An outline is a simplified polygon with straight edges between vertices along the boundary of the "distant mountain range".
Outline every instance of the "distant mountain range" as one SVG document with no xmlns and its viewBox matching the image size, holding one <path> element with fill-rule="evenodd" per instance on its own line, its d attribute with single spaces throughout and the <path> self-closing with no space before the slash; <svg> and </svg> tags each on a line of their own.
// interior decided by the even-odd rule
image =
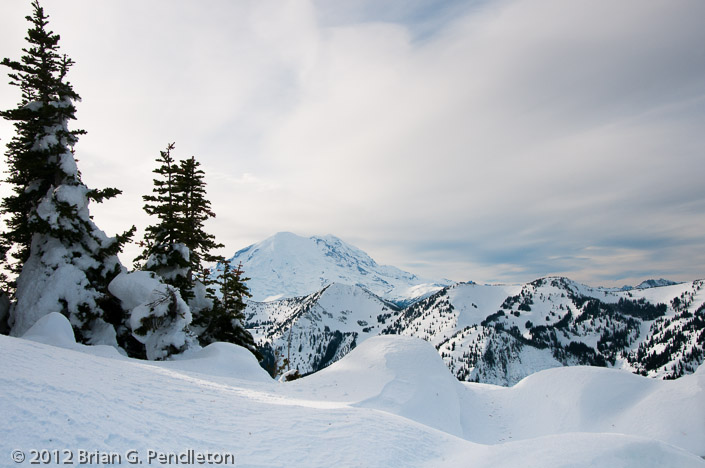
<svg viewBox="0 0 705 468">
<path fill-rule="evenodd" d="M 266 302 L 278 299 L 304 296 L 320 290 L 326 286 L 335 283 L 359 286 L 387 300 L 403 305 L 427 296 L 454 283 L 448 280 L 423 278 L 391 266 L 378 265 L 368 254 L 332 235 L 305 237 L 286 232 L 282 232 L 241 250 L 228 260 L 231 264 L 236 265 L 241 262 L 246 275 L 250 279 L 247 283 L 254 301 Z"/>
<path fill-rule="evenodd" d="M 633 289 L 644 289 L 648 288 L 657 287 L 668 286 L 678 284 L 676 282 L 661 278 L 663 279 L 652 279 L 646 280 L 641 283 L 635 287 L 626 286 L 622 289 L 628 290 Z"/>
<path fill-rule="evenodd" d="M 379 266 L 364 252 L 332 236 L 304 238 L 283 232 L 241 251 L 230 260 L 235 263 L 242 262 L 257 301 L 249 301 L 246 311 L 246 326 L 269 355 L 270 364 L 287 359 L 290 366 L 305 374 L 319 370 L 338 360 L 366 339 L 382 334 L 398 334 L 419 337 L 432 343 L 453 373 L 461 380 L 510 385 L 535 372 L 548 368 L 570 365 L 587 365 L 613 367 L 656 378 L 670 379 L 694 372 L 705 358 L 705 294 L 702 280 L 679 284 L 666 280 L 648 280 L 635 287 L 615 289 L 589 287 L 562 277 L 548 277 L 518 285 L 484 285 L 422 279 L 393 267 Z"/>
</svg>

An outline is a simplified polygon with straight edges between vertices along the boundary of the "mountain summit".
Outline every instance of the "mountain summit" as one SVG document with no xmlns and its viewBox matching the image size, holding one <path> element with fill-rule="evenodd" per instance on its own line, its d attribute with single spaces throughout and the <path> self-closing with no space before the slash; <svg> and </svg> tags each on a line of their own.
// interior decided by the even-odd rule
<svg viewBox="0 0 705 468">
<path fill-rule="evenodd" d="M 247 283 L 254 301 L 269 301 L 282 298 L 302 296 L 315 292 L 332 283 L 360 286 L 389 301 L 404 304 L 429 295 L 451 284 L 451 281 L 422 278 L 392 266 L 379 265 L 368 254 L 332 235 L 303 237 L 287 232 L 281 232 L 237 252 L 227 261 L 234 265 L 242 262 L 245 275 L 250 279 Z"/>
</svg>

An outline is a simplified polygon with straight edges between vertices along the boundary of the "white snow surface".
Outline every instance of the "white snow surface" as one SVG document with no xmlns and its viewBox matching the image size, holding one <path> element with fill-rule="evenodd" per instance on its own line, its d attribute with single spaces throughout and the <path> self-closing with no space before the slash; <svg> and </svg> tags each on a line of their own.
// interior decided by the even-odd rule
<svg viewBox="0 0 705 468">
<path fill-rule="evenodd" d="M 305 237 L 286 232 L 281 232 L 237 252 L 228 262 L 235 266 L 242 262 L 245 276 L 251 279 L 247 283 L 254 301 L 262 302 L 311 294 L 332 283 L 337 283 L 360 286 L 387 300 L 403 301 L 427 296 L 454 282 L 422 278 L 392 266 L 379 265 L 368 254 L 332 235 Z"/>
<path fill-rule="evenodd" d="M 69 452 L 75 465 L 80 454 L 94 453 L 82 466 L 130 466 L 127 453 L 138 456 L 145 466 L 176 465 L 148 459 L 151 451 L 178 455 L 186 452 L 232 454 L 235 466 L 244 468 L 283 467 L 517 467 L 705 467 L 705 375 L 701 371 L 674 381 L 658 381 L 615 370 L 579 367 L 551 369 L 532 375 L 511 388 L 457 382 L 449 373 L 432 345 L 415 338 L 392 336 L 370 338 L 338 362 L 316 374 L 288 383 L 276 382 L 257 369 L 255 360 L 233 345 L 215 344 L 178 361 L 148 362 L 124 358 L 112 359 L 90 353 L 91 346 L 72 346 L 69 323 L 59 314 L 48 314 L 27 333 L 33 340 L 0 336 L 0 406 L 3 416 L 0 431 L 0 465 L 15 466 L 10 457 L 14 449 L 25 452 L 28 464 L 33 450 L 57 451 L 62 460 Z M 109 464 L 97 457 L 115 454 Z M 199 466 L 192 462 L 179 466 Z"/>
</svg>

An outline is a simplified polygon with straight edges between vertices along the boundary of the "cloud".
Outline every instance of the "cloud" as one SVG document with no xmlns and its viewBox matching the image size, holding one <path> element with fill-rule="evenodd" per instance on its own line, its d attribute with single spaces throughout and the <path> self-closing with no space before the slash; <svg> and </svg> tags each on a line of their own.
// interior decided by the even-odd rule
<svg viewBox="0 0 705 468">
<path fill-rule="evenodd" d="M 316 192 L 358 203 L 353 212 L 339 215 L 359 223 L 359 232 L 374 232 L 386 245 L 423 239 L 446 244 L 449 258 L 466 257 L 469 278 L 473 269 L 493 269 L 495 278 L 516 277 L 513 267 L 506 276 L 496 266 L 513 264 L 530 276 L 560 271 L 579 276 L 590 268 L 584 260 L 571 265 L 553 260 L 603 242 L 604 237 L 618 234 L 637 243 L 643 231 L 668 231 L 667 241 L 678 239 L 680 229 L 695 231 L 704 227 L 697 218 L 670 215 L 673 209 L 703 195 L 696 173 L 682 169 L 700 167 L 703 141 L 696 126 L 702 122 L 703 66 L 702 31 L 695 19 L 704 7 L 694 2 L 667 3 L 663 2 L 580 2 L 569 5 L 556 1 L 504 2 L 459 19 L 430 40 L 417 45 L 400 25 L 377 24 L 338 28 L 328 33 L 309 96 L 274 137 L 271 152 L 303 170 L 294 179 L 306 178 L 314 201 Z M 686 261 L 679 266 L 695 274 L 699 267 Z M 614 252 L 614 275 L 624 257 Z"/>
<path fill-rule="evenodd" d="M 558 1 L 554 0 L 459 2 L 389 2 L 382 11 L 370 8 L 374 2 L 164 2 L 64 0 L 45 4 L 65 51 L 77 61 L 70 78 L 84 99 L 78 110 L 78 126 L 89 130 L 77 148 L 86 181 L 95 186 L 117 185 L 125 191 L 123 198 L 94 209 L 99 224 L 110 233 L 126 229 L 125 222 L 150 222 L 138 213 L 142 195 L 151 189 L 152 161 L 169 141 L 177 141 L 176 157 L 196 156 L 207 170 L 208 190 L 219 218 L 210 225 L 229 253 L 280 230 L 309 235 L 330 232 L 355 243 L 378 260 L 425 274 L 483 281 L 526 281 L 545 274 L 562 273 L 582 281 L 607 283 L 636 280 L 644 271 L 681 280 L 702 276 L 705 189 L 702 185 L 705 111 L 705 32 L 700 23 L 705 7 L 699 0 Z M 28 6 L 13 2 L 1 22 L 0 56 L 18 57 L 17 25 Z M 14 103 L 7 89 L 0 87 L 0 102 L 5 108 Z"/>
</svg>

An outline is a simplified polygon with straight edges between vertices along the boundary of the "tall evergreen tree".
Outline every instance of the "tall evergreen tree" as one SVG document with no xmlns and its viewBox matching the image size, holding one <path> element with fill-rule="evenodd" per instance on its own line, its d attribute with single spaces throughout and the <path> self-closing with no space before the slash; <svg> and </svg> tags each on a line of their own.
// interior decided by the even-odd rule
<svg viewBox="0 0 705 468">
<path fill-rule="evenodd" d="M 114 238 L 108 238 L 91 220 L 88 209 L 89 201 L 99 202 L 120 193 L 118 189 L 91 190 L 84 185 L 77 167 L 73 149 L 83 130 L 69 130 L 69 122 L 75 119 L 75 101 L 81 100 L 65 77 L 74 61 L 58 52 L 60 36 L 47 29 L 48 19 L 38 1 L 33 0 L 33 15 L 26 17 L 31 24 L 27 37 L 28 48 L 23 49 L 22 61 L 3 60 L 1 64 L 10 68 L 11 84 L 21 89 L 22 97 L 17 108 L 0 112 L 1 117 L 15 122 L 16 134 L 7 147 L 8 182 L 13 185 L 13 193 L 2 201 L 0 212 L 6 216 L 6 229 L 0 237 L 2 250 L 11 252 L 13 260 L 8 269 L 19 275 L 13 284 L 15 301 L 10 312 L 10 323 L 14 335 L 21 335 L 40 317 L 52 311 L 61 311 L 69 318 L 79 338 L 88 342 L 108 342 L 115 345 L 115 329 L 123 320 L 119 304 L 107 291 L 108 282 L 122 269 L 117 254 L 135 229 Z"/>
<path fill-rule="evenodd" d="M 180 199 L 178 192 L 177 182 L 179 167 L 171 154 L 176 144 L 170 143 L 164 151 L 160 151 L 160 156 L 156 160 L 159 165 L 153 172 L 158 175 L 153 180 L 153 194 L 142 196 L 145 203 L 143 208 L 146 213 L 157 218 L 157 223 L 146 228 L 143 251 L 137 258 L 138 265 L 147 270 L 153 271 L 163 278 L 166 283 L 178 288 L 182 293 L 182 297 L 186 298 L 186 293 L 190 290 L 189 273 L 189 251 L 182 238 L 183 225 L 182 214 L 183 209 L 179 204 Z"/>
<path fill-rule="evenodd" d="M 169 285 L 178 289 L 181 298 L 187 301 L 192 313 L 189 328 L 196 334 L 201 345 L 206 345 L 216 341 L 226 341 L 246 347 L 259 357 L 252 336 L 243 326 L 245 304 L 243 299 L 250 296 L 243 277 L 241 268 L 234 270 L 219 256 L 212 254 L 213 250 L 222 247 L 204 228 L 205 221 L 216 216 L 206 195 L 204 172 L 194 157 L 176 163 L 171 154 L 175 146 L 172 142 L 157 160 L 159 167 L 153 171 L 160 177 L 154 179 L 153 194 L 143 197 L 146 203 L 144 208 L 147 213 L 157 218 L 157 223 L 146 228 L 145 249 L 137 260 L 142 268 L 155 272 Z M 211 282 L 204 263 L 224 262 L 225 268 L 216 283 L 220 294 L 204 291 Z M 162 333 L 157 328 L 171 326 L 162 313 L 157 320 L 149 320 L 143 323 L 143 329 L 135 329 L 138 334 L 146 331 Z"/>
<path fill-rule="evenodd" d="M 177 287 L 185 300 L 193 299 L 196 277 L 203 269 L 203 263 L 221 261 L 222 257 L 211 254 L 212 250 L 223 246 L 215 241 L 215 237 L 204 230 L 204 221 L 216 216 L 206 198 L 204 174 L 194 157 L 177 163 L 170 154 L 175 145 L 171 142 L 156 161 L 161 165 L 153 171 L 160 177 L 154 179 L 153 195 L 142 196 L 146 203 L 143 209 L 149 214 L 157 217 L 159 222 L 146 228 L 145 241 L 145 249 L 137 259 L 143 268 L 155 272 L 161 276 L 167 284 Z"/>
<path fill-rule="evenodd" d="M 4 251 L 10 251 L 15 262 L 9 265 L 11 272 L 18 274 L 29 257 L 32 237 L 35 230 L 31 225 L 30 217 L 49 188 L 54 184 L 61 155 L 66 148 L 73 148 L 83 130 L 69 131 L 66 127 L 56 126 L 62 122 L 75 119 L 75 107 L 72 102 L 80 100 L 69 83 L 64 81 L 66 73 L 73 62 L 66 56 L 60 55 L 58 43 L 60 36 L 46 29 L 48 18 L 36 0 L 32 3 L 34 15 L 25 17 L 33 26 L 28 32 L 26 39 L 31 47 L 22 49 L 25 54 L 19 62 L 4 58 L 1 64 L 13 70 L 9 74 L 11 85 L 19 87 L 21 91 L 21 101 L 17 108 L 0 112 L 1 117 L 15 122 L 16 135 L 7 146 L 7 182 L 13 185 L 14 194 L 5 198 L 0 206 L 2 214 L 7 215 L 6 228 L 0 238 Z M 65 144 L 60 146 L 59 139 Z"/>
<path fill-rule="evenodd" d="M 204 179 L 205 173 L 200 168 L 200 163 L 193 157 L 180 162 L 179 172 L 177 174 L 177 195 L 181 211 L 181 237 L 183 242 L 189 249 L 189 281 L 193 281 L 193 273 L 197 274 L 202 271 L 204 267 L 203 263 L 213 263 L 225 260 L 222 256 L 213 255 L 211 252 L 216 249 L 224 247 L 224 245 L 216 242 L 214 236 L 204 231 L 204 222 L 216 216 L 211 207 L 210 201 L 206 199 L 205 183 Z"/>
</svg>

